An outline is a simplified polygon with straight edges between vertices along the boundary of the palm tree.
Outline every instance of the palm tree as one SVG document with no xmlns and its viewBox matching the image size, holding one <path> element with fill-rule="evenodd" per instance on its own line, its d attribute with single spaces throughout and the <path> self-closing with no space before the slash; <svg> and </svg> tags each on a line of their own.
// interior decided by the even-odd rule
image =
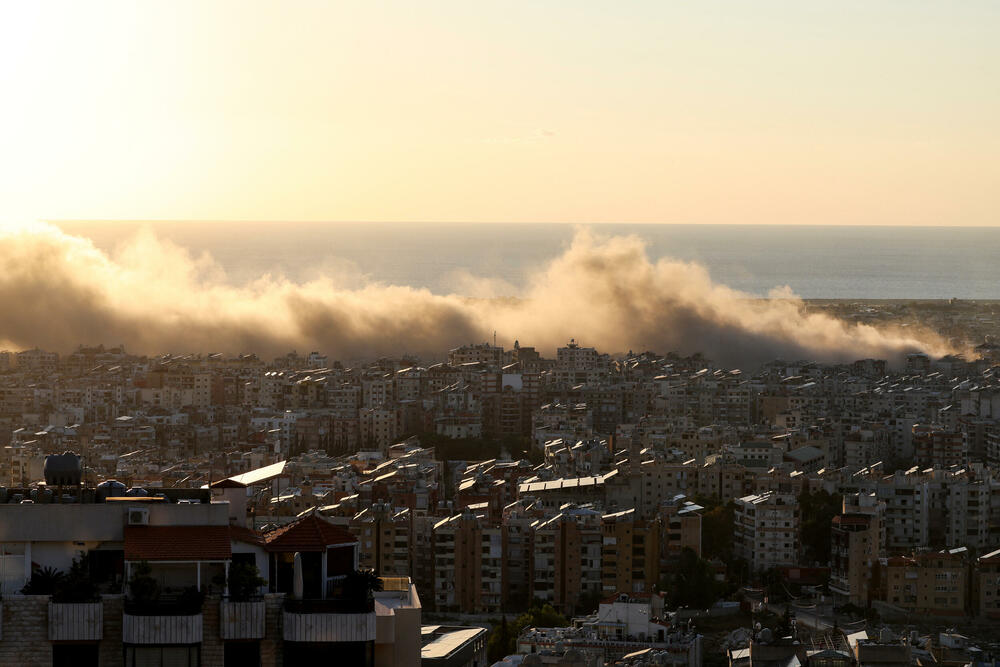
<svg viewBox="0 0 1000 667">
<path fill-rule="evenodd" d="M 344 592 L 346 597 L 357 602 L 361 605 L 366 606 L 371 597 L 373 592 L 378 592 L 383 590 L 383 583 L 381 578 L 375 574 L 374 570 L 356 570 L 347 575 L 344 582 Z"/>
<path fill-rule="evenodd" d="M 65 577 L 64 573 L 51 567 L 33 569 L 30 581 L 22 588 L 21 593 L 27 595 L 52 595 Z"/>
</svg>

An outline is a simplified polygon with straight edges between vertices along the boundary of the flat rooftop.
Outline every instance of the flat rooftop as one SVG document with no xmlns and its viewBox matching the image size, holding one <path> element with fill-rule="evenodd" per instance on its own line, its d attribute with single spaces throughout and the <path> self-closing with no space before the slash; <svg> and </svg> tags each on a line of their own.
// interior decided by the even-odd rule
<svg viewBox="0 0 1000 667">
<path fill-rule="evenodd" d="M 422 638 L 421 659 L 444 659 L 452 655 L 480 636 L 487 632 L 484 628 L 474 627 L 442 626 L 432 625 L 430 626 L 422 626 L 421 631 Z"/>
</svg>

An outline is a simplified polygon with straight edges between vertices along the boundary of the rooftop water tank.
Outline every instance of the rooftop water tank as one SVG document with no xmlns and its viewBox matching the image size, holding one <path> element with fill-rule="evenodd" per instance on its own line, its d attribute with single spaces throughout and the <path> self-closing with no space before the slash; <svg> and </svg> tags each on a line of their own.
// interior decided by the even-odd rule
<svg viewBox="0 0 1000 667">
<path fill-rule="evenodd" d="M 43 470 L 46 486 L 80 486 L 82 478 L 82 468 L 80 456 L 71 451 L 67 451 L 60 455 L 49 455 L 45 457 Z"/>
<path fill-rule="evenodd" d="M 121 497 L 125 495 L 126 485 L 116 480 L 106 480 L 98 485 L 96 491 L 96 502 L 103 502 L 109 497 Z"/>
</svg>

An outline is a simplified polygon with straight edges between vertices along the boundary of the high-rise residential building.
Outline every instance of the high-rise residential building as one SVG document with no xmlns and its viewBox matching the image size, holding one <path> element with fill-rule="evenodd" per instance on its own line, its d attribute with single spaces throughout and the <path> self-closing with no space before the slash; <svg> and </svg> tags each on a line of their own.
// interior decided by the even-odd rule
<svg viewBox="0 0 1000 667">
<path fill-rule="evenodd" d="M 652 591 L 659 581 L 660 543 L 661 526 L 659 519 L 645 520 L 637 518 L 634 508 L 602 516 L 602 587 L 605 594 L 620 592 L 640 593 Z"/>
<path fill-rule="evenodd" d="M 923 553 L 907 556 L 890 557 L 883 568 L 882 583 L 886 602 L 910 612 L 936 615 L 963 616 L 969 607 L 968 590 L 969 562 L 967 549 L 961 548 L 946 551 Z"/>
<path fill-rule="evenodd" d="M 976 566 L 973 575 L 973 586 L 976 593 L 976 610 L 979 616 L 991 619 L 1000 619 L 1000 549 L 998 549 L 979 557 L 976 562 Z"/>
<path fill-rule="evenodd" d="M 532 597 L 548 602 L 563 613 L 572 616 L 578 609 L 578 604 L 583 597 L 600 597 L 602 590 L 602 514 L 594 510 L 567 506 L 553 517 L 536 522 L 534 528 Z"/>
<path fill-rule="evenodd" d="M 685 549 L 690 549 L 700 556 L 702 552 L 702 520 L 701 513 L 704 508 L 687 499 L 683 495 L 679 495 L 661 504 L 659 512 L 662 533 L 661 546 L 661 557 L 669 559 L 678 555 Z"/>
<path fill-rule="evenodd" d="M 502 551 L 503 539 L 501 527 L 490 524 L 467 508 L 461 513 L 439 521 L 433 528 L 434 579 L 435 611 L 462 611 L 476 613 L 496 613 L 500 611 L 502 600 L 503 555 Z"/>
<path fill-rule="evenodd" d="M 737 499 L 734 517 L 734 555 L 746 560 L 753 571 L 761 571 L 774 567 L 795 565 L 798 561 L 799 539 L 799 508 L 794 496 L 770 491 Z"/>
<path fill-rule="evenodd" d="M 866 607 L 877 595 L 877 581 L 875 577 L 875 567 L 881 554 L 883 543 L 882 513 L 884 506 L 871 494 L 858 494 L 844 496 L 842 514 L 833 518 L 831 529 L 831 576 L 829 586 L 832 593 L 855 605 Z"/>
<path fill-rule="evenodd" d="M 931 487 L 927 480 L 914 468 L 909 471 L 897 471 L 891 476 L 879 481 L 875 489 L 878 500 L 885 503 L 886 550 L 890 553 L 905 553 L 928 546 L 929 541 L 931 520 L 930 515 L 930 505 Z"/>
<path fill-rule="evenodd" d="M 448 356 L 448 364 L 453 367 L 469 364 L 483 364 L 489 369 L 499 370 L 503 366 L 504 352 L 502 347 L 485 343 L 460 346 L 449 351 Z"/>
</svg>

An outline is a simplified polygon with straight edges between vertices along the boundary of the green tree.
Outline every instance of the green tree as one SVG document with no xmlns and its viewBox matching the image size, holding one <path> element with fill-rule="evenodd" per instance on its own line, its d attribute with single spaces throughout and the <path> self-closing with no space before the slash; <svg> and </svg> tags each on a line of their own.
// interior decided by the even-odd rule
<svg viewBox="0 0 1000 667">
<path fill-rule="evenodd" d="M 383 590 L 383 583 L 381 578 L 375 574 L 374 570 L 366 569 L 352 571 L 348 573 L 343 583 L 345 597 L 355 600 L 362 604 L 366 604 L 371 597 L 373 592 L 378 592 Z"/>
<path fill-rule="evenodd" d="M 842 496 L 828 493 L 824 489 L 811 493 L 803 491 L 798 497 L 800 516 L 800 536 L 804 560 L 810 563 L 814 562 L 825 564 L 830 561 L 831 547 L 831 527 L 833 518 L 842 512 Z"/>
<path fill-rule="evenodd" d="M 81 553 L 79 557 L 73 559 L 69 571 L 56 586 L 53 595 L 53 601 L 59 603 L 76 603 L 97 601 L 101 598 L 97 585 L 90 575 L 90 564 L 88 554 Z"/>
<path fill-rule="evenodd" d="M 62 583 L 65 578 L 64 573 L 51 567 L 37 568 L 32 569 L 31 577 L 25 586 L 21 589 L 21 593 L 25 595 L 52 595 Z"/>
<path fill-rule="evenodd" d="M 249 601 L 258 595 L 260 587 L 267 583 L 261 576 L 256 565 L 251 563 L 234 563 L 229 567 L 228 580 L 228 588 L 229 598 L 234 601 Z"/>
<path fill-rule="evenodd" d="M 152 575 L 152 569 L 146 561 L 141 561 L 134 569 L 127 585 L 129 597 L 136 607 L 147 607 L 153 605 L 160 598 L 160 587 L 158 582 Z"/>
<path fill-rule="evenodd" d="M 667 592 L 670 608 L 685 606 L 702 610 L 709 607 L 721 596 L 723 585 L 715 581 L 710 563 L 706 560 L 701 558 L 690 548 L 684 548 L 671 574 L 660 585 Z"/>
<path fill-rule="evenodd" d="M 501 440 L 490 438 L 467 438 L 455 439 L 434 433 L 419 433 L 418 436 L 421 446 L 427 448 L 435 448 L 435 457 L 439 460 L 485 460 L 499 457 L 501 449 Z"/>
<path fill-rule="evenodd" d="M 518 636 L 524 629 L 534 627 L 567 627 L 569 623 L 565 616 L 559 613 L 549 604 L 540 604 L 536 601 L 528 611 L 522 614 L 511 624 L 507 624 L 505 616 L 499 625 L 494 628 L 488 641 L 488 653 L 491 641 L 493 646 L 491 655 L 499 655 L 498 660 L 506 655 L 515 653 L 516 647 L 516 640 Z"/>
<path fill-rule="evenodd" d="M 705 504 L 706 510 L 702 515 L 702 556 L 707 559 L 718 559 L 728 563 L 732 560 L 734 525 L 735 503 L 731 501 L 725 504 L 717 503 L 711 503 L 711 507 Z"/>
<path fill-rule="evenodd" d="M 489 637 L 487 647 L 487 654 L 488 662 L 492 664 L 501 660 L 507 655 L 513 652 L 510 648 L 516 640 L 516 635 L 512 635 L 512 627 L 507 623 L 506 614 L 501 619 L 500 624 L 494 628 Z"/>
</svg>

